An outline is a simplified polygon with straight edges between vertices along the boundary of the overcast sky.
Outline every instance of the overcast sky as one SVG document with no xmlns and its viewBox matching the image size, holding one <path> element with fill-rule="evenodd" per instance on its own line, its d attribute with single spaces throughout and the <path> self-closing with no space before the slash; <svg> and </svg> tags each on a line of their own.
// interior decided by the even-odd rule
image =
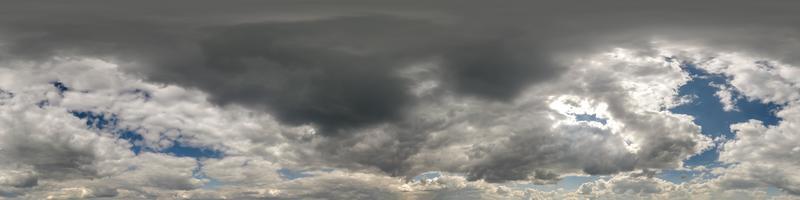
<svg viewBox="0 0 800 200">
<path fill-rule="evenodd" d="M 248 1 L 179 0 L 175 1 L 11 1 L 0 2 L 0 199 L 556 199 L 800 199 L 800 11 L 799 1 L 539 1 Z"/>
</svg>

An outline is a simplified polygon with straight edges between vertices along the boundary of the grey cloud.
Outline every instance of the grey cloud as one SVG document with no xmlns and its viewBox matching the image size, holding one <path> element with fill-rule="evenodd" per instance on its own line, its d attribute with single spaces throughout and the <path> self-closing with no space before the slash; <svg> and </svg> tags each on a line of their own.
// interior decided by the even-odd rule
<svg viewBox="0 0 800 200">
<path fill-rule="evenodd" d="M 105 7 L 99 2 L 66 4 L 62 3 L 3 2 L 0 6 L 1 59 L 45 60 L 53 56 L 100 57 L 121 65 L 121 69 L 153 81 L 200 89 L 210 94 L 211 100 L 221 105 L 238 104 L 266 111 L 288 125 L 314 124 L 325 137 L 314 139 L 308 163 L 349 168 L 375 168 L 390 175 L 409 176 L 427 170 L 442 170 L 466 173 L 471 181 L 481 179 L 493 182 L 530 179 L 553 180 L 563 173 L 611 174 L 641 168 L 678 168 L 682 161 L 702 148 L 704 140 L 696 135 L 698 128 L 679 116 L 665 116 L 660 113 L 631 111 L 634 105 L 619 81 L 605 76 L 663 78 L 652 74 L 665 73 L 655 68 L 617 74 L 631 66 L 609 66 L 606 71 L 589 71 L 579 77 L 562 77 L 564 73 L 580 71 L 583 65 L 572 71 L 564 63 L 589 54 L 617 47 L 642 49 L 641 55 L 650 55 L 650 40 L 655 39 L 705 45 L 719 50 L 742 51 L 795 63 L 798 40 L 796 2 L 784 1 L 768 5 L 742 1 L 667 2 L 506 2 L 500 3 L 439 1 L 399 3 L 387 1 L 351 3 L 347 2 L 306 4 L 294 2 L 260 2 L 245 6 L 198 1 L 186 2 L 128 4 Z M 544 107 L 528 110 L 514 104 L 531 87 L 550 91 L 529 93 L 535 97 L 530 104 L 542 105 L 548 95 L 576 94 L 609 103 L 609 115 L 625 125 L 624 131 L 640 147 L 634 152 L 625 151 L 622 136 L 594 129 L 568 127 L 553 131 L 544 116 L 508 120 L 513 110 L 542 111 Z M 96 156 L 88 148 L 66 144 L 67 139 L 55 137 L 51 141 L 11 138 L 22 142 L 5 144 L 4 155 L 18 162 L 31 165 L 47 177 L 70 176 L 90 176 L 96 173 L 90 166 Z M 410 92 L 415 79 L 400 76 L 398 72 L 421 63 L 434 63 L 432 80 L 439 84 L 432 95 L 420 97 Z M 199 186 L 188 178 L 164 176 L 145 181 L 158 186 L 176 189 L 192 189 Z M 444 114 L 427 120 L 416 111 L 424 109 Z M 473 108 L 432 109 L 466 102 L 478 106 Z M 476 97 L 477 101 L 442 101 L 438 99 Z M 461 130 L 465 124 L 474 126 L 475 132 Z M 325 193 L 311 191 L 308 196 L 319 197 Z M 451 153 L 445 158 L 435 156 L 441 152 Z M 497 109 L 493 103 L 511 106 Z M 47 12 L 51 17 L 37 16 Z M 471 109 L 466 115 L 458 112 Z"/>
<path fill-rule="evenodd" d="M 203 89 L 211 93 L 214 100 L 222 104 L 234 103 L 243 104 L 272 111 L 281 120 L 290 124 L 312 123 L 322 128 L 324 134 L 335 134 L 343 129 L 354 128 L 398 119 L 404 109 L 413 104 L 414 100 L 409 94 L 409 80 L 398 77 L 397 71 L 411 64 L 435 60 L 444 64 L 442 79 L 457 92 L 489 99 L 509 100 L 530 83 L 552 77 L 560 71 L 543 56 L 530 56 L 525 53 L 539 54 L 536 50 L 503 38 L 490 31 L 483 31 L 417 19 L 406 19 L 381 15 L 358 16 L 305 22 L 255 23 L 205 28 L 206 33 L 183 33 L 189 36 L 175 35 L 185 30 L 134 20 L 104 20 L 89 22 L 66 21 L 56 24 L 19 25 L 20 39 L 15 40 L 7 47 L 8 55 L 36 58 L 58 55 L 85 55 L 111 58 L 147 66 L 130 70 L 144 73 L 151 79 L 166 82 L 174 82 Z"/>
<path fill-rule="evenodd" d="M 281 15 L 298 15 L 297 21 L 241 24 L 240 17 L 257 15 L 253 7 L 222 6 L 207 2 L 193 2 L 185 6 L 186 14 L 166 12 L 151 5 L 128 5 L 158 17 L 144 17 L 116 7 L 94 14 L 105 18 L 85 16 L 79 13 L 98 8 L 58 4 L 43 5 L 32 3 L 20 4 L 22 10 L 37 8 L 53 11 L 57 19 L 23 18 L 27 15 L 17 10 L 6 14 L 23 20 L 5 21 L 9 25 L 3 28 L 11 40 L 7 48 L 10 54 L 23 56 L 65 54 L 111 57 L 148 66 L 127 69 L 145 75 L 154 80 L 200 88 L 211 93 L 216 102 L 245 104 L 273 111 L 282 121 L 292 124 L 314 123 L 331 135 L 345 130 L 400 119 L 403 110 L 414 104 L 415 99 L 409 96 L 407 80 L 397 77 L 394 70 L 416 62 L 441 59 L 444 85 L 459 93 L 495 100 L 510 100 L 529 84 L 557 76 L 561 70 L 553 60 L 566 52 L 582 52 L 614 45 L 645 45 L 636 43 L 658 36 L 687 41 L 699 34 L 710 45 L 723 46 L 753 32 L 734 32 L 731 37 L 715 37 L 717 29 L 725 32 L 740 25 L 771 26 L 787 29 L 784 40 L 790 41 L 797 36 L 784 22 L 791 21 L 791 17 L 774 19 L 792 10 L 781 9 L 791 5 L 764 8 L 774 10 L 769 16 L 741 17 L 756 13 L 741 2 L 726 2 L 731 9 L 712 9 L 699 12 L 689 8 L 713 8 L 718 4 L 708 3 L 645 4 L 640 2 L 596 3 L 539 3 L 505 2 L 494 6 L 508 9 L 481 9 L 487 6 L 477 2 L 465 2 L 456 7 L 448 6 L 449 2 L 397 4 L 389 1 L 347 6 L 324 5 L 308 6 L 287 2 L 274 2 L 267 10 L 273 14 L 262 14 L 266 20 Z M 747 49 L 787 52 L 788 45 L 763 45 L 752 42 L 736 42 Z M 303 14 L 313 17 L 360 15 L 364 13 L 382 13 L 375 15 L 304 21 Z M 208 8 L 243 11 L 238 13 L 212 11 L 193 20 L 189 16 L 198 15 Z M 415 10 L 421 13 L 416 19 L 407 19 Z M 638 13 L 649 13 L 657 17 L 641 17 Z M 685 32 L 674 31 L 681 26 Z"/>
<path fill-rule="evenodd" d="M 18 197 L 24 194 L 24 191 L 19 189 L 20 188 L 8 187 L 0 187 L 0 197 L 9 198 L 13 198 Z"/>
<path fill-rule="evenodd" d="M 43 177 L 60 179 L 79 178 L 96 176 L 97 172 L 93 165 L 95 158 L 95 154 L 92 145 L 75 144 L 73 137 L 67 132 L 62 132 L 62 134 L 52 134 L 48 138 L 30 137 L 29 134 L 39 134 L 30 131 L 39 131 L 37 130 L 18 130 L 18 132 L 11 132 L 3 138 L 1 154 L 3 160 L 8 160 L 23 164 L 31 165 Z"/>
<path fill-rule="evenodd" d="M 189 191 L 181 195 L 184 199 L 224 199 L 228 198 L 243 199 L 369 199 L 418 199 L 422 200 L 461 199 L 530 199 L 536 191 L 500 186 L 484 182 L 471 182 L 461 177 L 448 175 L 432 179 L 409 183 L 401 183 L 399 179 L 355 173 L 348 173 L 334 172 L 328 174 L 324 173 L 311 177 L 265 186 L 265 188 L 225 188 Z"/>
<path fill-rule="evenodd" d="M 426 29 L 407 25 L 405 20 L 361 17 L 339 19 L 327 21 L 278 24 L 258 24 L 227 27 L 220 33 L 203 42 L 204 55 L 207 61 L 208 74 L 213 81 L 199 79 L 193 83 L 215 94 L 215 99 L 223 103 L 240 103 L 258 106 L 265 105 L 280 119 L 291 124 L 313 123 L 321 127 L 323 134 L 333 134 L 341 128 L 352 128 L 398 118 L 402 109 L 410 104 L 412 99 L 407 93 L 406 82 L 393 74 L 393 69 L 403 65 L 404 46 L 400 50 L 388 49 L 393 44 L 407 44 L 415 42 L 405 35 Z M 178 71 L 193 70 L 187 68 Z"/>
<path fill-rule="evenodd" d="M 29 171 L 20 171 L 4 169 L 4 171 L 0 171 L 0 185 L 15 187 L 20 188 L 27 188 L 32 187 L 38 185 L 38 178 L 33 172 Z"/>
<path fill-rule="evenodd" d="M 615 107 L 611 113 L 614 119 L 631 126 L 624 132 L 613 132 L 607 129 L 580 124 L 552 126 L 556 121 L 547 117 L 557 115 L 548 108 L 546 96 L 560 93 L 525 93 L 525 98 L 511 104 L 494 104 L 490 102 L 464 100 L 450 96 L 438 101 L 427 101 L 409 112 L 415 118 L 378 128 L 360 130 L 349 137 L 327 138 L 318 144 L 317 148 L 327 163 L 346 168 L 375 167 L 391 175 L 412 177 L 422 172 L 434 170 L 463 173 L 471 180 L 485 180 L 491 182 L 502 182 L 512 180 L 532 180 L 544 183 L 556 181 L 564 173 L 611 174 L 642 168 L 669 168 L 680 166 L 681 161 L 704 146 L 706 141 L 699 135 L 699 128 L 690 123 L 689 119 L 652 113 L 644 114 Z M 599 99 L 610 98 L 623 104 L 633 103 L 630 95 L 611 92 L 621 90 L 618 85 L 624 75 L 610 77 L 600 80 L 614 86 L 605 86 L 608 94 L 595 97 Z M 628 150 L 621 134 L 631 134 L 642 147 L 637 151 Z M 653 124 L 666 124 L 676 130 L 652 131 L 642 131 L 640 126 L 656 126 Z M 657 76 L 680 75 L 674 72 L 652 73 Z M 606 74 L 606 72 L 587 70 L 586 74 Z M 577 79 L 575 85 L 584 85 L 583 80 Z M 648 62 L 645 67 L 656 69 L 652 64 Z M 592 77 L 572 74 L 583 79 Z M 565 92 L 558 85 L 559 92 Z"/>
<path fill-rule="evenodd" d="M 800 157 L 795 154 L 800 150 L 797 146 L 798 137 L 793 133 L 798 122 L 797 117 L 800 112 L 800 106 L 794 101 L 777 114 L 784 119 L 776 126 L 763 126 L 760 121 L 754 120 L 732 125 L 731 127 L 737 135 L 735 139 L 727 142 L 723 145 L 723 149 L 720 153 L 721 160 L 727 163 L 738 163 L 728 170 L 718 183 L 719 187 L 736 189 L 757 187 L 766 184 L 779 188 L 791 194 L 800 195 L 800 188 L 798 184 L 800 180 L 800 175 L 796 173 L 798 168 L 796 164 Z"/>
<path fill-rule="evenodd" d="M 336 173 L 332 174 L 320 174 L 320 176 L 296 180 L 276 185 L 269 188 L 278 191 L 273 195 L 265 196 L 264 199 L 361 199 L 401 199 L 401 194 L 398 187 L 400 182 L 396 179 L 379 176 L 375 176 L 364 174 L 349 174 Z"/>
<path fill-rule="evenodd" d="M 491 99 L 507 100 L 512 99 L 526 86 L 534 82 L 542 81 L 558 76 L 563 69 L 559 69 L 554 62 L 550 60 L 533 44 L 523 38 L 516 38 L 517 36 L 506 36 L 501 33 L 503 39 L 491 39 L 487 41 L 480 41 L 457 45 L 453 50 L 443 53 L 443 67 L 442 71 L 444 82 L 458 92 Z"/>
<path fill-rule="evenodd" d="M 633 170 L 636 164 L 636 156 L 618 147 L 625 146 L 620 139 L 613 136 L 609 133 L 599 129 L 576 126 L 577 127 L 567 127 L 551 132 L 543 128 L 519 131 L 516 135 L 509 137 L 507 141 L 499 144 L 489 144 L 484 148 L 476 148 L 472 150 L 479 153 L 476 157 L 483 161 L 468 170 L 468 178 L 472 180 L 482 179 L 491 182 L 500 182 L 510 180 L 537 180 L 550 181 L 557 180 L 562 173 L 577 169 L 589 174 L 611 174 L 623 171 Z M 589 139 L 593 135 L 600 135 L 599 139 Z M 556 134 L 564 134 L 564 136 L 553 136 Z M 602 152 L 601 156 L 598 152 Z"/>
</svg>

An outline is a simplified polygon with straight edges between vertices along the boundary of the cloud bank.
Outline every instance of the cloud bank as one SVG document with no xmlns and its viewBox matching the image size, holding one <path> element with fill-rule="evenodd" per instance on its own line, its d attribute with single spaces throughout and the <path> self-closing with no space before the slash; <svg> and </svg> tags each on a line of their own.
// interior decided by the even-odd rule
<svg viewBox="0 0 800 200">
<path fill-rule="evenodd" d="M 381 1 L 332 3 L 285 1 L 224 3 L 200 1 L 150 2 L 46 2 L 0 2 L 0 181 L 0 197 L 34 199 L 106 198 L 119 199 L 630 199 L 798 198 L 800 183 L 797 128 L 800 96 L 800 62 L 793 53 L 800 47 L 795 2 L 784 1 L 759 4 L 743 1 L 651 3 L 629 1 L 609 2 L 406 2 Z M 782 121 L 769 126 L 756 119 L 730 123 L 731 137 L 708 136 L 696 116 L 674 113 L 670 110 L 699 100 L 680 95 L 679 88 L 698 78 L 688 67 L 726 78 L 726 84 L 711 85 L 725 112 L 740 112 L 737 102 L 742 100 L 779 105 L 772 113 Z M 601 177 L 581 184 L 574 190 L 540 190 L 529 185 L 552 185 L 572 176 Z M 701 174 L 678 183 L 651 174 L 678 170 Z M 686 161 L 705 152 L 718 152 L 713 165 L 689 166 Z M 438 172 L 438 177 L 419 178 L 425 172 Z"/>
</svg>

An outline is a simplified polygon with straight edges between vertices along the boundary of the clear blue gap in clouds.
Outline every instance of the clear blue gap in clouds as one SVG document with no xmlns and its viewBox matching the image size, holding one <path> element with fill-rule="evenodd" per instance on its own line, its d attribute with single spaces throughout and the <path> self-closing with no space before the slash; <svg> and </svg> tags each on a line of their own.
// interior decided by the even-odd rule
<svg viewBox="0 0 800 200">
<path fill-rule="evenodd" d="M 63 83 L 59 81 L 54 81 L 50 83 L 56 88 L 57 92 L 61 95 L 63 95 L 63 93 L 71 89 L 68 87 Z"/>
<path fill-rule="evenodd" d="M 220 158 L 224 157 L 223 152 L 217 150 L 206 148 L 196 147 L 182 143 L 180 139 L 176 139 L 173 144 L 173 145 L 168 148 L 161 150 L 160 152 L 180 157 L 205 158 Z"/>
<path fill-rule="evenodd" d="M 604 125 L 607 123 L 607 119 L 598 117 L 596 114 L 575 114 L 576 121 L 586 121 L 588 122 L 593 121 L 598 122 Z"/>
<path fill-rule="evenodd" d="M 180 157 L 205 158 L 220 158 L 224 156 L 222 152 L 217 150 L 201 147 L 197 147 L 183 143 L 180 138 L 173 141 L 173 145 L 165 149 L 159 151 L 155 151 L 143 147 L 141 142 L 144 138 L 135 130 L 118 128 L 117 125 L 119 121 L 115 114 L 96 113 L 91 111 L 69 111 L 76 117 L 85 120 L 87 128 L 91 129 L 106 130 L 112 132 L 120 139 L 127 140 L 132 144 L 131 151 L 138 155 L 143 150 L 151 152 L 164 153 Z"/>
<path fill-rule="evenodd" d="M 50 83 L 55 89 L 59 96 L 63 97 L 63 94 L 71 89 L 68 87 L 63 83 L 59 81 L 51 81 Z M 49 106 L 49 102 L 47 99 L 37 102 L 36 105 L 40 108 L 44 108 L 45 106 Z"/>
<path fill-rule="evenodd" d="M 197 147 L 192 145 L 184 144 L 179 138 L 174 141 L 173 145 L 165 149 L 159 151 L 143 148 L 141 142 L 144 138 L 134 130 L 117 127 L 119 120 L 116 114 L 100 112 L 70 110 L 69 112 L 75 117 L 84 120 L 86 125 L 87 129 L 104 130 L 115 134 L 118 138 L 129 141 L 132 144 L 131 151 L 137 155 L 143 150 L 151 152 L 164 153 L 180 157 L 205 158 L 221 158 L 224 156 L 221 151 L 203 147 Z M 58 81 L 50 82 L 61 96 L 66 92 L 72 90 L 65 84 Z M 141 90 L 134 90 L 132 92 L 143 96 L 145 100 L 149 100 L 151 96 L 148 92 Z M 40 107 L 47 105 L 39 102 Z"/>
<path fill-rule="evenodd" d="M 413 181 L 422 181 L 424 180 L 437 178 L 442 176 L 442 173 L 438 171 L 427 171 L 429 172 L 424 172 L 412 178 Z"/>
<path fill-rule="evenodd" d="M 674 113 L 690 115 L 694 117 L 694 123 L 701 126 L 701 133 L 712 138 L 724 137 L 732 140 L 736 135 L 730 131 L 730 125 L 754 119 L 762 121 L 764 125 L 777 125 L 781 119 L 774 114 L 781 109 L 781 105 L 770 103 L 763 103 L 758 100 L 748 100 L 736 91 L 732 92 L 735 98 L 735 104 L 738 110 L 724 111 L 720 99 L 714 94 L 720 89 L 710 85 L 712 84 L 732 87 L 729 82 L 729 77 L 719 74 L 713 74 L 699 68 L 692 63 L 683 63 L 681 68 L 692 77 L 690 81 L 680 87 L 678 91 L 680 96 L 694 96 L 693 101 L 687 104 L 678 106 L 669 110 Z M 656 177 L 675 183 L 682 183 L 702 175 L 704 179 L 715 178 L 711 174 L 682 170 L 664 170 Z M 713 148 L 696 155 L 685 161 L 686 167 L 702 166 L 713 167 L 722 165 L 718 161 L 718 149 Z M 557 183 L 558 187 L 567 190 L 573 190 L 586 182 L 593 181 L 603 178 L 603 176 L 590 176 L 586 177 L 574 176 L 568 176 Z M 575 114 L 576 121 L 596 121 L 605 124 L 605 119 L 589 114 Z M 555 187 L 547 187 L 537 186 L 537 189 L 546 189 Z M 767 189 L 773 193 L 774 188 Z M 675 61 L 668 57 L 667 61 Z"/>
<path fill-rule="evenodd" d="M 732 92 L 736 98 L 734 102 L 738 110 L 724 111 L 720 99 L 714 95 L 719 89 L 710 84 L 731 86 L 729 82 L 729 78 L 719 74 L 711 74 L 690 63 L 683 63 L 682 69 L 691 75 L 692 79 L 679 88 L 679 96 L 695 96 L 692 102 L 669 110 L 674 113 L 690 115 L 694 117 L 694 123 L 701 126 L 701 133 L 713 138 L 724 137 L 731 139 L 735 136 L 730 129 L 730 125 L 752 119 L 760 120 L 766 125 L 777 125 L 780 120 L 775 114 L 782 106 L 772 103 L 763 103 L 757 100 L 748 100 L 736 91 Z M 558 189 L 563 189 L 569 191 L 577 190 L 583 183 L 610 178 L 610 176 L 566 176 L 555 185 L 517 184 L 516 187 L 532 188 L 543 191 L 550 191 Z M 714 178 L 713 174 L 681 170 L 664 170 L 656 177 L 678 184 L 688 181 L 699 176 L 704 179 Z M 698 166 L 702 165 L 710 167 L 719 166 L 717 149 L 711 149 L 692 157 L 684 163 L 688 166 Z M 593 121 L 606 124 L 607 120 L 599 117 L 595 114 L 585 114 L 574 114 L 577 121 Z M 415 181 L 439 176 L 439 172 L 426 172 L 414 178 Z M 776 194 L 776 190 L 773 186 L 767 189 L 768 194 Z"/>
<path fill-rule="evenodd" d="M 730 86 L 728 77 L 718 74 L 709 73 L 691 63 L 683 63 L 682 68 L 692 76 L 692 80 L 680 87 L 678 92 L 680 96 L 694 96 L 693 102 L 678 106 L 669 110 L 674 113 L 689 115 L 695 117 L 694 122 L 702 127 L 701 132 L 713 138 L 724 137 L 731 139 L 735 136 L 728 127 L 732 124 L 742 122 L 752 119 L 760 120 L 766 125 L 777 125 L 780 120 L 774 113 L 782 107 L 772 103 L 763 103 L 757 100 L 749 100 L 734 91 L 736 110 L 730 111 L 724 111 L 719 99 L 715 94 L 719 89 L 710 85 L 713 84 Z M 118 130 L 116 126 L 119 120 L 114 114 L 97 113 L 89 111 L 69 111 L 73 116 L 85 120 L 87 128 L 104 129 L 110 129 L 117 134 L 119 138 L 129 141 L 133 144 L 131 150 L 137 154 L 144 150 L 139 142 L 144 139 L 134 130 Z M 158 152 L 182 157 L 205 158 L 220 158 L 224 156 L 220 151 L 183 144 L 180 140 L 176 140 L 174 145 Z M 686 166 L 717 166 L 718 153 L 716 149 L 712 149 L 692 157 L 686 161 Z M 582 183 L 602 178 L 602 176 L 579 177 L 566 177 L 558 183 L 556 187 L 574 191 Z M 675 170 L 666 170 L 658 176 L 666 180 L 677 183 L 684 182 L 698 174 L 694 172 L 690 172 Z M 282 168 L 277 171 L 283 177 L 290 180 L 311 176 L 303 171 Z M 594 121 L 606 124 L 606 119 L 600 118 L 593 114 L 575 114 L 576 120 L 581 121 Z M 52 82 L 58 93 L 62 94 L 70 90 L 68 86 L 60 82 Z M 422 174 L 416 177 L 417 180 L 436 177 L 442 175 L 436 172 Z M 150 99 L 149 93 L 144 93 L 145 99 Z M 137 93 L 144 91 L 133 91 Z"/>
<path fill-rule="evenodd" d="M 277 171 L 281 177 L 288 180 L 292 180 L 296 179 L 301 178 L 312 176 L 312 175 L 300 170 L 294 170 L 286 168 L 282 168 L 278 170 Z"/>
<path fill-rule="evenodd" d="M 197 147 L 185 144 L 179 138 L 174 141 L 173 145 L 165 149 L 157 151 L 143 147 L 142 141 L 145 139 L 137 131 L 125 128 L 119 128 L 118 125 L 120 120 L 116 114 L 90 111 L 67 111 L 75 117 L 84 120 L 87 129 L 104 130 L 115 134 L 118 138 L 130 142 L 131 146 L 130 150 L 137 155 L 144 151 L 160 153 L 164 153 L 180 157 L 190 157 L 198 159 L 211 158 L 220 158 L 224 157 L 223 152 L 209 148 Z M 219 181 L 208 177 L 202 172 L 202 166 L 198 161 L 198 166 L 193 171 L 193 177 L 200 179 L 206 179 L 210 180 L 202 188 L 214 188 L 223 185 Z M 286 168 L 277 170 L 280 175 L 286 179 L 291 180 L 312 176 L 314 176 L 301 170 L 294 170 Z M 58 81 L 50 82 L 56 90 L 61 96 L 71 89 L 65 84 Z M 145 101 L 151 100 L 152 96 L 148 91 L 137 89 L 130 92 L 130 93 L 142 96 Z M 48 106 L 47 100 L 37 103 L 40 107 Z M 327 172 L 334 171 L 331 169 L 322 169 Z"/>
<path fill-rule="evenodd" d="M 692 102 L 670 109 L 670 112 L 689 115 L 694 117 L 694 123 L 701 126 L 701 133 L 712 138 L 724 137 L 728 139 L 733 139 L 736 135 L 730 131 L 730 125 L 754 119 L 762 121 L 764 125 L 777 125 L 780 120 L 775 114 L 782 106 L 772 103 L 763 103 L 757 100 L 748 100 L 735 91 L 732 93 L 735 97 L 734 103 L 739 110 L 723 111 L 723 105 L 715 94 L 719 89 L 709 84 L 724 85 L 731 87 L 729 83 L 729 78 L 719 74 L 711 74 L 691 63 L 682 63 L 682 69 L 691 75 L 692 79 L 684 85 L 680 87 L 678 92 L 680 96 L 695 96 Z M 684 163 L 688 166 L 697 166 L 704 165 L 709 166 L 718 165 L 718 150 L 714 148 L 701 153 L 692 157 Z"/>
<path fill-rule="evenodd" d="M 90 111 L 69 111 L 73 116 L 86 121 L 86 125 L 88 129 L 104 130 L 112 132 L 120 139 L 128 141 L 132 145 L 130 149 L 135 155 L 139 155 L 144 150 L 151 152 L 164 153 L 180 157 L 191 157 L 196 159 L 215 158 L 221 158 L 225 155 L 220 151 L 207 148 L 189 146 L 182 143 L 180 139 L 176 139 L 171 147 L 158 151 L 154 151 L 143 147 L 141 142 L 145 139 L 135 130 L 117 128 L 118 120 L 115 114 L 110 114 L 98 113 Z M 192 177 L 200 179 L 206 179 L 210 181 L 202 186 L 207 189 L 211 188 L 215 188 L 221 185 L 219 181 L 206 176 L 202 171 L 202 164 L 198 159 L 196 168 L 192 172 Z"/>
<path fill-rule="evenodd" d="M 107 116 L 103 113 L 97 113 L 90 111 L 70 111 L 71 114 L 77 118 L 85 120 L 87 128 L 94 128 L 99 129 L 112 128 L 117 126 L 118 120 L 117 116 L 115 114 L 111 114 Z"/>
</svg>

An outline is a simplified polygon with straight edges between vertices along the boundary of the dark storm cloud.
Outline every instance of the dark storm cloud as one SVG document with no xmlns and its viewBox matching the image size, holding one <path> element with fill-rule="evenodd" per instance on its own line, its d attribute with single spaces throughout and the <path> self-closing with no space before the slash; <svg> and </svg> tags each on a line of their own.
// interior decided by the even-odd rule
<svg viewBox="0 0 800 200">
<path fill-rule="evenodd" d="M 733 17 L 754 12 L 738 7 L 698 12 L 691 8 L 714 8 L 714 4 L 678 4 L 656 5 L 630 2 L 624 3 L 502 3 L 495 10 L 472 1 L 450 7 L 446 2 L 397 4 L 393 2 L 364 3 L 337 10 L 341 6 L 329 5 L 310 6 L 287 2 L 277 2 L 264 9 L 264 20 L 289 16 L 300 19 L 336 15 L 362 15 L 369 12 L 385 14 L 306 21 L 274 22 L 239 24 L 244 16 L 258 16 L 258 5 L 242 6 L 222 6 L 207 2 L 194 2 L 186 5 L 176 3 L 158 7 L 148 3 L 126 5 L 144 12 L 143 16 L 117 5 L 104 10 L 93 5 L 86 7 L 64 4 L 21 3 L 14 7 L 19 10 L 6 12 L 5 36 L 12 39 L 5 46 L 9 54 L 19 56 L 82 55 L 111 57 L 148 66 L 131 69 L 154 80 L 197 87 L 211 93 L 217 102 L 246 104 L 271 110 L 283 121 L 293 124 L 312 123 L 321 127 L 325 134 L 334 134 L 338 130 L 395 120 L 402 115 L 401 111 L 415 102 L 408 94 L 408 82 L 396 76 L 396 69 L 415 63 L 439 59 L 443 67 L 441 75 L 445 85 L 456 92 L 492 100 L 509 100 L 529 84 L 556 76 L 560 70 L 552 61 L 554 50 L 580 51 L 593 48 L 599 43 L 623 41 L 619 46 L 638 39 L 612 36 L 617 29 L 661 29 L 649 24 L 654 23 L 668 27 L 683 23 L 693 25 L 722 22 L 734 25 L 745 24 L 758 26 L 758 22 L 774 19 L 769 17 L 751 18 Z M 428 15 L 420 14 L 420 19 L 408 19 L 414 12 L 438 14 L 445 17 L 438 21 L 456 21 L 433 23 Z M 54 17 L 32 16 L 24 11 L 49 10 Z M 656 17 L 641 17 L 639 12 L 647 12 Z M 765 45 L 744 42 L 749 46 L 759 48 Z M 768 48 L 789 48 L 785 45 L 763 47 Z M 172 12 L 168 9 L 183 10 L 187 12 Z"/>
<path fill-rule="evenodd" d="M 517 93 L 530 83 L 540 81 L 559 74 L 559 70 L 542 53 L 529 43 L 513 36 L 506 36 L 507 38 L 462 44 L 451 50 L 444 53 L 443 57 L 443 71 L 445 84 L 449 84 L 457 92 L 474 95 L 490 99 L 505 100 L 513 99 Z"/>
<path fill-rule="evenodd" d="M 517 44 L 513 40 L 491 35 L 491 32 L 478 31 L 420 20 L 415 20 L 384 16 L 362 16 L 305 22 L 250 24 L 222 27 L 220 31 L 201 43 L 208 78 L 185 80 L 208 90 L 222 103 L 241 103 L 253 105 L 267 105 L 281 120 L 294 124 L 313 123 L 322 127 L 326 134 L 339 128 L 349 128 L 381 122 L 397 120 L 403 109 L 414 102 L 408 92 L 410 84 L 405 80 L 397 76 L 397 71 L 412 64 L 429 60 L 443 63 L 441 75 L 447 85 L 460 93 L 495 100 L 510 100 L 528 84 L 557 75 L 560 70 L 528 46 Z M 188 71 L 196 69 L 184 69 L 179 71 Z"/>
<path fill-rule="evenodd" d="M 207 33 L 181 37 L 164 26 L 136 21 L 124 21 L 66 22 L 42 25 L 19 25 L 20 29 L 30 32 L 8 46 L 9 55 L 38 58 L 54 55 L 86 55 L 110 57 L 124 61 L 129 60 L 153 67 L 142 69 L 151 79 L 198 87 L 212 94 L 212 99 L 222 104 L 235 103 L 264 108 L 273 112 L 282 121 L 296 125 L 310 123 L 322 128 L 322 134 L 333 134 L 345 129 L 398 119 L 406 107 L 413 104 L 408 81 L 397 76 L 397 71 L 412 64 L 428 61 L 442 62 L 444 83 L 460 93 L 493 100 L 510 100 L 528 84 L 554 76 L 560 71 L 543 56 L 528 46 L 516 44 L 502 33 L 498 36 L 492 36 L 493 32 L 433 23 L 427 20 L 409 19 L 379 15 L 357 17 L 346 17 L 306 22 L 254 23 L 206 28 Z"/>
<path fill-rule="evenodd" d="M 198 80 L 194 83 L 214 94 L 217 101 L 224 103 L 240 103 L 257 106 L 265 105 L 284 121 L 293 124 L 313 123 L 321 127 L 324 134 L 331 134 L 341 128 L 349 128 L 397 119 L 401 110 L 411 102 L 406 81 L 395 75 L 395 69 L 411 61 L 408 57 L 425 50 L 426 41 L 413 39 L 409 34 L 429 30 L 437 31 L 435 25 L 382 17 L 355 17 L 311 22 L 268 24 L 248 24 L 222 28 L 221 32 L 202 42 L 206 70 L 209 78 L 217 81 Z"/>
</svg>

